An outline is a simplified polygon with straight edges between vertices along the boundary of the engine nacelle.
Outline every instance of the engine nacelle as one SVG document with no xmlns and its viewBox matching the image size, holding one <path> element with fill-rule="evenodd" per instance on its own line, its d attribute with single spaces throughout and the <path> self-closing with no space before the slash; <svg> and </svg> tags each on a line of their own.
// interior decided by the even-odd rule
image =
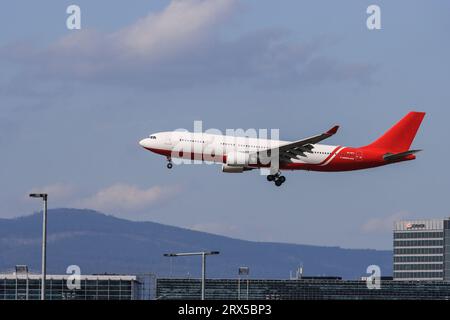
<svg viewBox="0 0 450 320">
<path fill-rule="evenodd" d="M 223 164 L 222 167 L 222 172 L 227 173 L 242 173 L 244 171 L 244 167 L 242 166 L 230 166 L 226 164 Z"/>
<path fill-rule="evenodd" d="M 226 161 L 226 165 L 231 166 L 240 166 L 244 167 L 248 165 L 249 163 L 249 155 L 248 153 L 236 152 L 231 152 L 227 154 Z"/>
</svg>

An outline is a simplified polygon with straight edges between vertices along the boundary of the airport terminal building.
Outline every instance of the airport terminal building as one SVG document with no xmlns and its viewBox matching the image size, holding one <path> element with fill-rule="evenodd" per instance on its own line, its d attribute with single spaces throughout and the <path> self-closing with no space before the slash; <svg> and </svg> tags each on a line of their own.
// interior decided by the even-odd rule
<svg viewBox="0 0 450 320">
<path fill-rule="evenodd" d="M 405 281 L 413 280 L 450 281 L 450 218 L 446 219 L 437 219 L 406 221 L 398 221 L 394 223 L 393 242 L 393 272 L 394 280 Z"/>
<path fill-rule="evenodd" d="M 216 300 L 318 300 L 450 300 L 450 283 L 442 281 L 397 281 L 381 279 L 380 289 L 369 288 L 365 280 L 344 280 L 337 278 L 327 278 L 313 277 L 308 279 L 288 280 L 249 279 L 248 282 L 237 279 L 208 279 L 206 283 L 205 298 Z M 167 278 L 157 279 L 156 290 L 156 299 L 177 300 L 199 300 L 201 296 L 201 281 L 197 279 L 184 279 Z"/>
<path fill-rule="evenodd" d="M 131 275 L 80 275 L 80 289 L 70 289 L 67 284 L 70 275 L 46 275 L 46 300 L 136 300 L 143 299 L 143 282 L 137 276 Z M 27 268 L 23 266 L 20 268 L 16 268 L 16 272 L 0 274 L 0 300 L 40 300 L 41 286 L 41 274 L 29 273 Z"/>
</svg>

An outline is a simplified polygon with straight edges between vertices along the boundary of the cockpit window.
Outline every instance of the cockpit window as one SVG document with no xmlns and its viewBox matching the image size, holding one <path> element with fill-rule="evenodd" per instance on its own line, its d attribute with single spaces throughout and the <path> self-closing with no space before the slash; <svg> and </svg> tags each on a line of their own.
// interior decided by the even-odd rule
<svg viewBox="0 0 450 320">
<path fill-rule="evenodd" d="M 156 139 L 156 136 L 151 135 L 149 138 L 152 139 Z"/>
</svg>

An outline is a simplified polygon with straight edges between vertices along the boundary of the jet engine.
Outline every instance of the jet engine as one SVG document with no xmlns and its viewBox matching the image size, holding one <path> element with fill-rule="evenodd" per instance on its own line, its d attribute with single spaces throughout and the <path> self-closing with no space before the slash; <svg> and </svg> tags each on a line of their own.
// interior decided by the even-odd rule
<svg viewBox="0 0 450 320">
<path fill-rule="evenodd" d="M 223 164 L 222 167 L 222 172 L 227 173 L 242 173 L 244 171 L 244 167 L 242 166 L 232 166 L 225 164 Z"/>
</svg>

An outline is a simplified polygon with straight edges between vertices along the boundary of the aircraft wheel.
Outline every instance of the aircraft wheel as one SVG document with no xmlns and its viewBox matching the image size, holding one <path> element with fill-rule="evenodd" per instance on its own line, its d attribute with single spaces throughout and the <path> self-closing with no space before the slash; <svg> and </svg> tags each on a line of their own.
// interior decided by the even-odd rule
<svg viewBox="0 0 450 320">
<path fill-rule="evenodd" d="M 273 175 L 267 175 L 267 180 L 270 182 L 275 180 L 275 176 Z"/>
<path fill-rule="evenodd" d="M 283 183 L 287 180 L 286 179 L 284 176 L 280 176 L 279 179 L 281 182 L 282 183 Z"/>
<path fill-rule="evenodd" d="M 283 182 L 279 179 L 277 179 L 276 181 L 275 179 L 275 184 L 277 187 L 281 186 Z"/>
<path fill-rule="evenodd" d="M 168 169 L 172 169 L 173 165 L 173 164 L 169 162 L 167 165 L 167 167 Z"/>
</svg>

